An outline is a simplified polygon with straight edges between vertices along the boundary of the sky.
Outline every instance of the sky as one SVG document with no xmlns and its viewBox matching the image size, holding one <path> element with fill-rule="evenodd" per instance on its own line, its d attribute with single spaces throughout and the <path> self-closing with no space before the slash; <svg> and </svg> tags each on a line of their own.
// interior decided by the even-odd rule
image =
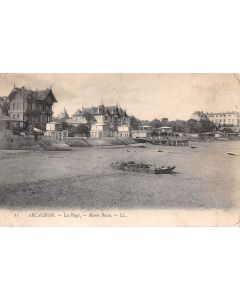
<svg viewBox="0 0 240 300">
<path fill-rule="evenodd" d="M 105 74 L 101 73 L 81 74 L 62 73 L 55 74 L 51 73 L 45 74 L 34 73 L 34 74 L 27 73 L 23 74 L 18 73 L 14 74 L 0 74 L 0 96 L 8 96 L 15 84 L 16 87 L 25 87 L 33 89 L 43 89 L 51 87 L 54 94 L 58 102 L 53 107 L 55 117 L 65 108 L 70 115 L 84 106 L 96 106 L 101 104 L 110 105 L 118 104 L 130 114 L 142 120 L 167 117 L 171 120 L 181 119 L 185 120 L 189 119 L 194 111 L 199 110 L 210 112 L 230 111 L 235 110 L 240 111 L 240 84 L 233 74 L 180 74 L 157 74 L 139 73 L 135 74 L 127 73 L 120 74 L 116 73 L 112 73 Z"/>
</svg>

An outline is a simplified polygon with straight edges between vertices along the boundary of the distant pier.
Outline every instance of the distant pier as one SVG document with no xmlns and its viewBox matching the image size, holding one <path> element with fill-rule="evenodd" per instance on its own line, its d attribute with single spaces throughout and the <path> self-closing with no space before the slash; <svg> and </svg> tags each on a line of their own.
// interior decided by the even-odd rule
<svg viewBox="0 0 240 300">
<path fill-rule="evenodd" d="M 189 142 L 189 139 L 185 138 L 177 137 L 147 137 L 146 139 L 146 143 L 150 143 L 155 145 L 168 146 L 188 146 Z"/>
</svg>

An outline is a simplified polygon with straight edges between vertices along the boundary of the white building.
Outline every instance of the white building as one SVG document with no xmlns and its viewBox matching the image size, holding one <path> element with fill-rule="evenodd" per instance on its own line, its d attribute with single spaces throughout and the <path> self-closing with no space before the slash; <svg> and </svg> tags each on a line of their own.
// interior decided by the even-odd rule
<svg viewBox="0 0 240 300">
<path fill-rule="evenodd" d="M 240 113 L 235 111 L 231 111 L 233 112 L 228 112 L 212 113 L 208 113 L 207 116 L 209 120 L 213 122 L 216 126 L 224 126 L 235 127 L 239 127 L 240 125 Z"/>
<path fill-rule="evenodd" d="M 173 129 L 172 131 L 172 127 L 167 126 L 163 126 L 161 127 L 160 128 L 161 132 L 170 133 L 172 133 Z"/>
<path fill-rule="evenodd" d="M 140 130 L 132 130 L 131 133 L 131 137 L 135 139 L 145 139 L 147 138 L 149 134 L 148 130 L 144 130 L 138 129 Z"/>
<path fill-rule="evenodd" d="M 86 119 L 83 115 L 83 113 L 80 109 L 76 111 L 68 121 L 68 123 L 76 127 L 81 124 L 85 124 L 85 125 L 87 124 L 87 120 Z"/>
<path fill-rule="evenodd" d="M 50 122 L 46 124 L 46 131 L 61 131 L 62 129 L 62 124 L 59 122 Z"/>
<path fill-rule="evenodd" d="M 68 130 L 62 130 L 62 123 L 60 122 L 50 122 L 46 124 L 46 131 L 44 132 L 44 136 L 47 136 L 52 138 L 56 140 L 63 140 L 64 137 L 68 137 Z"/>
<path fill-rule="evenodd" d="M 123 126 L 118 126 L 118 137 L 129 137 L 130 135 L 129 125 L 121 125 Z"/>
<path fill-rule="evenodd" d="M 101 105 L 96 107 L 82 108 L 82 110 L 78 110 L 72 117 L 69 122 L 69 124 L 76 126 L 80 124 L 86 124 L 88 123 L 86 119 L 86 114 L 91 115 L 94 119 L 91 125 L 90 132 L 91 137 L 99 138 L 106 137 L 130 137 L 129 127 L 130 129 L 130 118 L 127 114 L 126 111 L 119 107 L 119 105 L 109 106 Z"/>
</svg>

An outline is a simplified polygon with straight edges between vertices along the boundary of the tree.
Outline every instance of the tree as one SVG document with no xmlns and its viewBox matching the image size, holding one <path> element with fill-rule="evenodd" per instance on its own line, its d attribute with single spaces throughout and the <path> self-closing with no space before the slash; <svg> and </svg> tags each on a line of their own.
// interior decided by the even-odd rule
<svg viewBox="0 0 240 300">
<path fill-rule="evenodd" d="M 225 127 L 223 131 L 226 133 L 234 133 L 234 132 L 231 128 L 227 127 L 226 128 Z"/>
<path fill-rule="evenodd" d="M 182 132 L 185 130 L 186 125 L 186 121 L 184 120 L 177 120 L 173 122 L 175 123 L 175 131 Z M 173 127 L 174 129 L 174 126 L 170 125 Z"/>
<path fill-rule="evenodd" d="M 85 136 L 89 136 L 89 127 L 85 124 L 80 124 L 76 127 L 72 127 L 69 131 L 69 134 L 72 135 L 78 135 Z"/>
<path fill-rule="evenodd" d="M 167 126 L 168 124 L 168 118 L 162 118 L 161 120 L 162 126 Z"/>
<path fill-rule="evenodd" d="M 192 115 L 193 116 L 192 118 L 197 120 L 199 121 L 205 119 L 203 120 L 207 120 L 208 119 L 207 114 L 202 111 L 195 111 Z"/>
<path fill-rule="evenodd" d="M 87 122 L 87 126 L 89 127 L 89 131 L 91 127 L 94 123 L 98 122 L 97 121 L 93 115 L 94 114 L 89 113 L 88 111 L 84 111 L 83 114 L 83 115 L 85 118 Z"/>
<path fill-rule="evenodd" d="M 169 121 L 168 124 L 169 127 L 172 127 L 173 132 L 178 131 L 180 130 L 177 130 L 177 125 L 176 121 Z M 182 131 L 181 129 L 180 131 Z"/>
<path fill-rule="evenodd" d="M 216 128 L 216 125 L 207 118 L 208 119 L 201 119 L 199 122 L 201 126 L 202 132 L 211 132 L 215 130 L 216 130 L 217 126 Z"/>
<path fill-rule="evenodd" d="M 207 118 L 207 119 L 204 118 L 199 121 L 195 119 L 189 119 L 186 123 L 185 121 L 184 132 L 189 133 L 198 133 L 200 134 L 206 132 L 211 132 L 215 130 L 216 130 L 216 125 Z"/>
<path fill-rule="evenodd" d="M 0 105 L 2 109 L 3 114 L 7 116 L 9 115 L 10 104 L 7 98 L 8 97 L 0 97 Z"/>
<path fill-rule="evenodd" d="M 162 126 L 162 124 L 160 120 L 159 119 L 155 119 L 151 121 L 150 124 L 153 128 L 158 128 Z"/>
<path fill-rule="evenodd" d="M 74 126 L 70 124 L 66 123 L 68 122 L 63 121 L 62 124 L 62 129 L 65 130 L 71 130 Z"/>
<path fill-rule="evenodd" d="M 200 125 L 199 121 L 198 121 L 194 119 L 190 119 L 185 123 L 185 127 L 184 132 L 189 133 L 199 133 L 201 132 Z"/>
<path fill-rule="evenodd" d="M 141 124 L 141 121 L 133 116 L 130 116 L 130 126 L 132 130 L 138 130 Z"/>
<path fill-rule="evenodd" d="M 141 125 L 142 126 L 150 126 L 150 121 L 148 120 L 142 120 L 140 121 Z"/>
</svg>

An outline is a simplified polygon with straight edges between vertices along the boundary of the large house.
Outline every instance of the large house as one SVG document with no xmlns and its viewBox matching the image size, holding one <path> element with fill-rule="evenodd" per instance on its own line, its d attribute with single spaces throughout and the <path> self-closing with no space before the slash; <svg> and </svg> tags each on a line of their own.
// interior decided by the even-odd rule
<svg viewBox="0 0 240 300">
<path fill-rule="evenodd" d="M 214 123 L 215 125 L 225 127 L 223 126 L 232 127 L 236 127 L 236 128 L 240 126 L 240 113 L 235 111 L 233 111 L 231 112 L 210 113 L 207 113 L 207 115 L 208 119 Z"/>
<path fill-rule="evenodd" d="M 52 108 L 53 104 L 57 101 L 51 89 L 39 90 L 34 91 L 30 89 L 26 89 L 25 87 L 20 88 L 14 87 L 8 97 L 9 102 L 10 106 L 9 113 L 10 119 L 19 125 L 20 128 L 29 128 L 29 126 L 35 127 L 39 127 L 45 129 L 46 123 L 51 122 L 53 113 Z"/>
<path fill-rule="evenodd" d="M 69 123 L 75 126 L 82 124 L 88 124 L 88 121 L 86 115 L 90 115 L 94 117 L 94 119 L 91 125 L 90 133 L 91 137 L 95 137 L 99 138 L 104 137 L 127 137 L 131 134 L 129 132 L 130 124 L 130 118 L 126 112 L 126 110 L 124 110 L 118 105 L 110 106 L 106 106 L 102 104 L 96 107 L 91 107 L 79 109 L 72 117 L 69 122 Z"/>
<path fill-rule="evenodd" d="M 87 124 L 87 121 L 85 115 L 84 117 L 84 112 L 91 110 L 90 111 L 91 114 L 93 112 L 93 108 L 90 109 L 85 108 L 85 110 L 82 106 L 82 109 L 78 109 L 72 116 L 68 121 L 68 123 L 76 127 L 81 124 Z"/>
</svg>

